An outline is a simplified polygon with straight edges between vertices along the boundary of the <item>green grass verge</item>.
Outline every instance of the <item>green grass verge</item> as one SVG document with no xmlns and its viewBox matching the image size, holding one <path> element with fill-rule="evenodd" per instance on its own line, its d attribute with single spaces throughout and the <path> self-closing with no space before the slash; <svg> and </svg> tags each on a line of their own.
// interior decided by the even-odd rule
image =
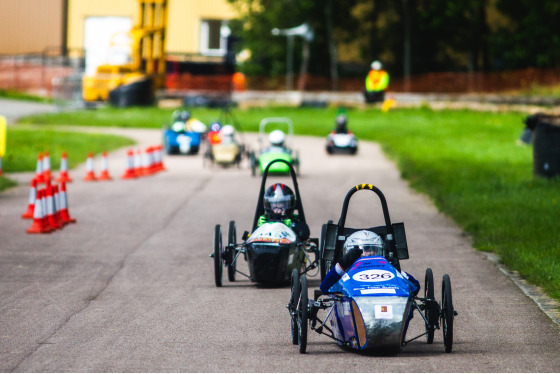
<svg viewBox="0 0 560 374">
<path fill-rule="evenodd" d="M 16 100 L 36 102 L 45 103 L 51 103 L 54 101 L 50 98 L 36 95 L 29 94 L 24 92 L 2 89 L 0 89 L 0 98 L 5 99 L 11 99 Z"/>
<path fill-rule="evenodd" d="M 4 173 L 31 171 L 36 170 L 38 153 L 49 152 L 52 172 L 59 170 L 62 152 L 66 151 L 68 158 L 68 167 L 72 168 L 86 160 L 89 152 L 96 154 L 129 145 L 135 143 L 131 140 L 122 136 L 58 131 L 40 126 L 8 126 L 6 149 L 6 153 L 2 159 L 2 164 Z"/>
<path fill-rule="evenodd" d="M 2 191 L 9 188 L 14 186 L 18 184 L 17 183 L 8 178 L 7 178 L 4 176 L 0 176 L 0 191 Z"/>
<path fill-rule="evenodd" d="M 363 110 L 349 110 L 349 126 L 361 140 L 379 141 L 385 151 L 398 165 L 404 178 L 408 179 L 414 188 L 429 195 L 440 210 L 455 220 L 473 239 L 476 249 L 497 253 L 508 267 L 517 271 L 532 283 L 542 287 L 550 295 L 560 301 L 560 243 L 557 239 L 558 225 L 560 221 L 559 194 L 560 181 L 534 178 L 532 174 L 532 149 L 516 145 L 525 115 L 520 113 L 499 113 L 443 110 L 435 111 L 426 108 L 396 109 L 384 114 L 377 109 Z M 24 122 L 40 123 L 140 127 L 158 128 L 169 120 L 172 110 L 134 108 L 127 110 L 108 108 L 102 110 L 29 117 Z M 258 131 L 258 123 L 263 117 L 288 116 L 294 121 L 296 133 L 324 137 L 333 126 L 336 109 L 290 108 L 256 108 L 243 111 L 235 109 L 234 113 L 244 131 Z M 220 111 L 196 108 L 192 114 L 206 123 L 220 118 Z"/>
</svg>

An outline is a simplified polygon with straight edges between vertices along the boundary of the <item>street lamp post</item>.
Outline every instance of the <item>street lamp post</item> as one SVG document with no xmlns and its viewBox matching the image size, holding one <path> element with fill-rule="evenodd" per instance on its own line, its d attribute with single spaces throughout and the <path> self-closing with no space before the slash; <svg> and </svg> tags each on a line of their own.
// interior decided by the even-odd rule
<svg viewBox="0 0 560 374">
<path fill-rule="evenodd" d="M 306 22 L 301 25 L 293 28 L 285 29 L 281 29 L 275 28 L 271 30 L 271 33 L 276 36 L 282 35 L 287 37 L 287 56 L 286 83 L 286 90 L 289 91 L 293 89 L 293 85 L 294 55 L 293 51 L 294 41 L 294 36 L 300 36 L 308 43 L 313 39 L 314 35 L 313 31 L 309 27 Z"/>
</svg>

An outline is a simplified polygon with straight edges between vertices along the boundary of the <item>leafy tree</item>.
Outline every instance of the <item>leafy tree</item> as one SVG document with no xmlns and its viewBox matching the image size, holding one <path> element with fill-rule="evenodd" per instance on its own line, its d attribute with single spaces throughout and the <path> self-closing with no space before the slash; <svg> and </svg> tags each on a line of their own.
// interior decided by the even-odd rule
<svg viewBox="0 0 560 374">
<path fill-rule="evenodd" d="M 442 71 L 483 71 L 529 67 L 560 67 L 560 0 L 400 0 L 227 0 L 238 9 L 241 18 L 231 23 L 234 33 L 242 38 L 237 50 L 249 49 L 252 57 L 241 65 L 242 72 L 252 75 L 282 76 L 286 73 L 287 38 L 271 35 L 272 28 L 284 29 L 294 27 L 306 22 L 314 29 L 315 37 L 310 46 L 309 73 L 331 77 L 334 81 L 338 75 L 349 74 L 343 67 L 355 66 L 354 73 L 364 76 L 371 61 L 379 58 L 392 76 Z M 297 36 L 294 40 L 294 71 L 298 71 L 302 61 L 302 40 Z"/>
<path fill-rule="evenodd" d="M 242 39 L 237 45 L 238 51 L 245 49 L 251 50 L 250 59 L 242 64 L 241 68 L 247 75 L 261 75 L 280 76 L 286 73 L 287 44 L 285 37 L 272 35 L 271 30 L 275 28 L 283 29 L 295 27 L 307 22 L 314 31 L 314 39 L 310 46 L 310 57 L 309 72 L 314 74 L 329 75 L 331 55 L 329 47 L 330 37 L 335 38 L 338 44 L 354 38 L 354 34 L 347 30 L 352 30 L 356 24 L 350 13 L 352 6 L 357 0 L 329 0 L 325 1 L 299 0 L 228 0 L 238 11 L 241 17 L 231 22 L 232 31 Z M 296 71 L 301 63 L 302 40 L 297 36 L 294 40 L 294 66 Z M 331 33 L 328 29 L 329 24 L 333 29 Z"/>
<path fill-rule="evenodd" d="M 498 10 L 508 17 L 510 21 L 508 25 L 499 29 L 491 38 L 491 48 L 494 67 L 504 69 L 534 67 L 560 67 L 560 0 L 541 0 L 537 1 L 527 0 L 508 1 L 504 0 L 498 0 L 497 5 Z"/>
</svg>

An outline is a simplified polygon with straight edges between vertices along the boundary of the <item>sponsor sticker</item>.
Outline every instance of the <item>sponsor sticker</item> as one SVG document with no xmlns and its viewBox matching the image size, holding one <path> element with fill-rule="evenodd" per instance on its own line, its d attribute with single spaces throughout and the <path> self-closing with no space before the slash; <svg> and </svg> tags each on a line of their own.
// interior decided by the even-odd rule
<svg viewBox="0 0 560 374">
<path fill-rule="evenodd" d="M 375 311 L 375 319 L 393 319 L 393 312 L 392 305 L 375 305 L 374 309 Z"/>
<path fill-rule="evenodd" d="M 346 303 L 343 303 L 342 307 L 343 311 L 343 315 L 348 316 L 350 315 L 350 307 L 349 303 L 345 302 Z"/>
<path fill-rule="evenodd" d="M 392 288 L 377 288 L 375 289 L 367 289 L 361 290 L 361 294 L 365 295 L 368 294 L 396 294 L 396 290 Z"/>
<path fill-rule="evenodd" d="M 348 274 L 346 272 L 342 277 L 342 279 L 344 282 L 349 280 L 350 278 Z"/>
<path fill-rule="evenodd" d="M 365 270 L 357 273 L 352 276 L 352 280 L 353 279 L 360 282 L 382 282 L 390 280 L 394 278 L 394 274 L 391 272 L 385 270 L 371 269 L 369 270 Z"/>
</svg>

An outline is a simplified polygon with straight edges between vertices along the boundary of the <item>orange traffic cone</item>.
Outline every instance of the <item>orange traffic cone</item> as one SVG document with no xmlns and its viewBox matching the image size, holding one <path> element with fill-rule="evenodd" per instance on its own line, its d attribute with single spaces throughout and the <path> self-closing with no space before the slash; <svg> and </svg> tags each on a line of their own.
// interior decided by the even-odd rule
<svg viewBox="0 0 560 374">
<path fill-rule="evenodd" d="M 35 179 L 32 179 L 30 193 L 29 192 L 28 206 L 27 210 L 21 217 L 25 219 L 32 219 L 34 216 L 35 202 L 37 198 L 37 183 Z"/>
<path fill-rule="evenodd" d="M 157 155 L 156 157 L 157 150 L 155 146 L 153 146 L 148 148 L 150 164 L 150 170 L 151 174 L 155 174 L 155 173 L 159 172 L 159 171 L 156 160 L 157 160 Z"/>
<path fill-rule="evenodd" d="M 124 173 L 121 177 L 121 179 L 129 179 L 136 178 L 137 176 L 135 171 L 134 162 L 134 154 L 133 150 L 128 150 L 127 155 L 127 167 Z"/>
<path fill-rule="evenodd" d="M 108 168 L 107 152 L 103 152 L 102 157 L 102 165 L 100 175 L 99 174 L 98 180 L 112 180 L 112 177 L 109 175 Z"/>
<path fill-rule="evenodd" d="M 88 155 L 86 166 L 86 174 L 84 178 L 82 179 L 85 181 L 96 181 L 97 179 L 94 173 L 93 162 L 93 156 L 92 152 L 89 152 Z"/>
<path fill-rule="evenodd" d="M 59 194 L 60 200 L 60 211 L 61 219 L 66 223 L 75 223 L 76 219 L 70 217 L 68 209 L 68 204 L 67 197 L 66 186 L 65 182 L 61 182 L 60 187 L 60 196 Z"/>
<path fill-rule="evenodd" d="M 68 165 L 67 156 L 66 152 L 63 152 L 61 157 L 60 170 L 59 176 L 57 180 L 59 182 L 72 182 L 72 180 L 69 176 L 68 171 Z"/>
<path fill-rule="evenodd" d="M 46 229 L 50 232 L 54 231 L 56 229 L 50 225 L 47 214 L 47 192 L 46 188 L 42 188 L 42 193 L 40 199 L 40 203 L 42 208 L 43 220 L 43 224 Z M 37 206 L 38 202 L 36 202 Z"/>
<path fill-rule="evenodd" d="M 43 171 L 43 157 L 42 153 L 39 153 L 38 156 L 36 167 L 36 173 L 35 178 L 37 183 L 40 184 L 45 182 Z"/>
<path fill-rule="evenodd" d="M 138 176 L 136 177 L 140 177 L 144 175 L 143 170 L 143 160 L 142 153 L 140 149 L 138 149 L 135 155 L 134 160 L 135 170 L 135 174 Z"/>
<path fill-rule="evenodd" d="M 50 156 L 48 151 L 45 151 L 43 157 L 43 174 L 45 181 L 50 181 L 52 177 L 51 174 L 51 169 Z"/>
<path fill-rule="evenodd" d="M 155 157 L 156 169 L 159 171 L 163 171 L 166 169 L 165 168 L 163 164 L 163 154 L 162 149 L 163 149 L 162 145 L 159 145 L 155 147 Z"/>
<path fill-rule="evenodd" d="M 60 198 L 59 187 L 56 183 L 53 187 L 53 191 L 55 206 L 55 212 L 56 220 L 60 223 L 62 227 L 66 225 L 67 223 L 62 219 Z"/>
<path fill-rule="evenodd" d="M 32 226 L 25 232 L 32 234 L 51 233 L 51 229 L 45 225 L 44 218 L 44 213 L 43 208 L 41 203 L 41 199 L 43 195 L 44 190 L 42 189 L 37 191 L 38 202 L 35 206 Z"/>
<path fill-rule="evenodd" d="M 53 187 L 49 181 L 47 181 L 46 192 L 46 199 L 47 207 L 46 212 L 48 221 L 51 227 L 56 230 L 62 227 L 61 223 L 57 220 L 56 213 L 56 206 L 54 198 Z"/>
<path fill-rule="evenodd" d="M 153 167 L 153 152 L 152 147 L 147 147 L 143 155 L 143 164 L 142 171 L 143 175 L 150 175 L 154 174 Z"/>
</svg>

